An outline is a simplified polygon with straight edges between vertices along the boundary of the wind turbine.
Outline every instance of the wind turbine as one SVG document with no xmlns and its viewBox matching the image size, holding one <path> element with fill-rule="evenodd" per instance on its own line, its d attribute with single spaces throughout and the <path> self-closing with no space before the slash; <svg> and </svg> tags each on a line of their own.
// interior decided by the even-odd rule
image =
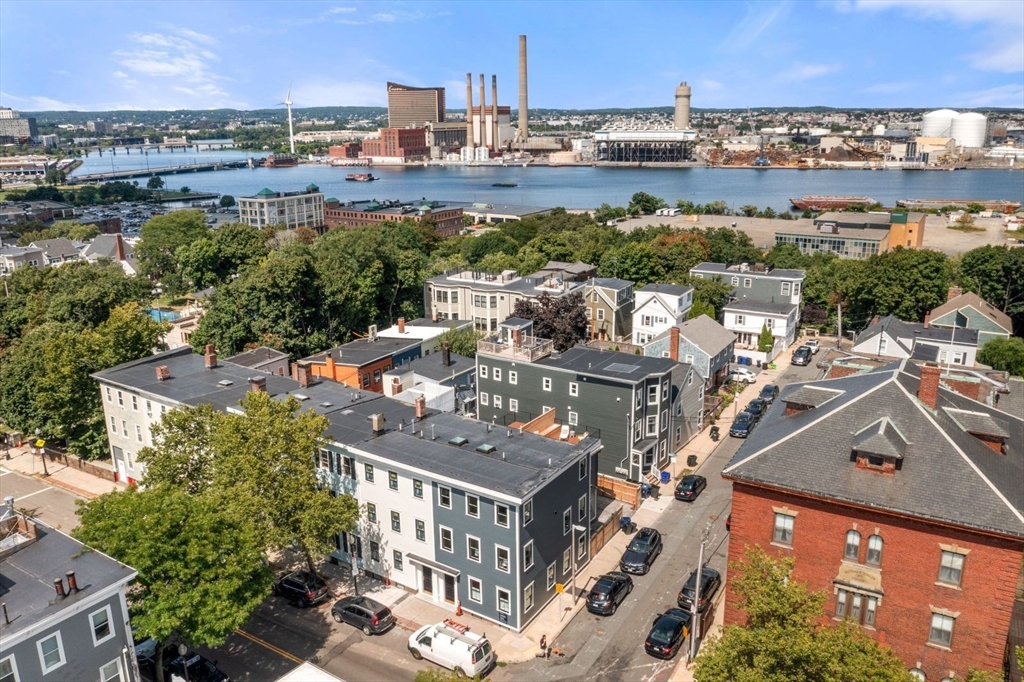
<svg viewBox="0 0 1024 682">
<path fill-rule="evenodd" d="M 287 106 L 290 149 L 291 154 L 295 155 L 295 150 L 292 113 L 292 102 L 290 98 L 291 86 L 290 82 L 287 96 L 285 101 L 279 104 Z"/>
</svg>

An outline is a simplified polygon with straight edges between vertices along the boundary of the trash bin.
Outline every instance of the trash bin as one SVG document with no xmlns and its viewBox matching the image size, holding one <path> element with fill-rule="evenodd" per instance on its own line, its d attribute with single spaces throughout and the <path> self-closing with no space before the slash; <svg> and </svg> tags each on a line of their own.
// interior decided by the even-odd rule
<svg viewBox="0 0 1024 682">
<path fill-rule="evenodd" d="M 662 472 L 661 473 L 661 482 L 663 485 L 668 484 L 670 480 L 670 476 L 669 472 L 665 471 L 664 471 Z"/>
<path fill-rule="evenodd" d="M 651 490 L 651 485 L 645 482 L 641 484 L 641 499 L 645 499 L 649 497 Z"/>
<path fill-rule="evenodd" d="M 697 464 L 697 456 L 692 454 L 688 456 L 687 461 L 687 466 L 691 467 L 695 467 Z"/>
</svg>

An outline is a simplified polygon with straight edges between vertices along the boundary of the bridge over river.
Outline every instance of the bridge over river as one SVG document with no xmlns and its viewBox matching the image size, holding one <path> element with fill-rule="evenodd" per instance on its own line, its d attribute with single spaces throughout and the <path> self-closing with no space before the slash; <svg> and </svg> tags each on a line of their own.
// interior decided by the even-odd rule
<svg viewBox="0 0 1024 682">
<path fill-rule="evenodd" d="M 67 183 L 72 184 L 92 183 L 145 177 L 150 177 L 156 175 L 170 175 L 194 172 L 229 170 L 262 166 L 264 158 L 253 158 L 248 160 L 220 161 L 149 168 L 142 168 L 78 175 L 74 175 L 68 178 Z"/>
</svg>

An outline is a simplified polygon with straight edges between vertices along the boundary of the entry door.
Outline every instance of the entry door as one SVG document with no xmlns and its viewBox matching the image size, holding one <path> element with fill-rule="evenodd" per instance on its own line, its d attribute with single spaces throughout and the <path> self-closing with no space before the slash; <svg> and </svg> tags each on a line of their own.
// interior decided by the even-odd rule
<svg viewBox="0 0 1024 682">
<path fill-rule="evenodd" d="M 450 575 L 444 574 L 444 600 L 450 603 L 455 603 L 455 577 Z"/>
<path fill-rule="evenodd" d="M 424 566 L 422 569 L 422 591 L 427 594 L 433 594 L 433 577 L 431 568 Z"/>
</svg>

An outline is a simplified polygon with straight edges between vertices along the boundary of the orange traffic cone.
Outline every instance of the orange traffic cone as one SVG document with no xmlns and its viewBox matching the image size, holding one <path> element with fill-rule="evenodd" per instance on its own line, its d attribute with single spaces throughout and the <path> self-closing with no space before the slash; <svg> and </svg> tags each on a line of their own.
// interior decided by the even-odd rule
<svg viewBox="0 0 1024 682">
<path fill-rule="evenodd" d="M 457 600 L 456 604 L 457 604 L 456 610 L 455 614 L 457 615 L 455 616 L 462 616 L 463 614 L 463 610 L 461 606 L 461 600 Z"/>
</svg>

